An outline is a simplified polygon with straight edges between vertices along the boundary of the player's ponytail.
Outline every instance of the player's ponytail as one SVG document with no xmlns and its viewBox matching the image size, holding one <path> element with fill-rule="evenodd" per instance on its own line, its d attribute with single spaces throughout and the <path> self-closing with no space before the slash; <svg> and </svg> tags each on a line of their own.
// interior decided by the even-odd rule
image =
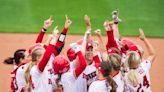
<svg viewBox="0 0 164 92">
<path fill-rule="evenodd" d="M 136 73 L 136 70 L 131 69 L 128 73 L 128 78 L 134 87 L 136 87 L 139 83 L 139 76 L 137 71 Z"/>
<path fill-rule="evenodd" d="M 25 88 L 26 90 L 31 88 L 31 87 L 32 83 L 31 85 L 30 74 L 31 69 L 35 64 L 36 66 L 36 62 L 31 62 L 27 68 L 24 74 L 25 81 L 26 83 Z"/>
<path fill-rule="evenodd" d="M 25 55 L 25 51 L 27 50 L 24 49 L 19 49 L 15 51 L 14 56 L 15 57 L 9 57 L 6 59 L 5 59 L 3 63 L 8 64 L 16 64 L 17 65 L 21 63 L 21 60 L 19 59 L 24 59 Z"/>
<path fill-rule="evenodd" d="M 61 84 L 60 85 L 61 78 L 61 74 L 58 74 L 56 81 L 56 85 L 57 85 L 55 89 L 54 88 L 53 92 L 63 92 L 63 88 Z"/>
<path fill-rule="evenodd" d="M 106 77 L 107 82 L 109 83 L 112 88 L 113 89 L 109 92 L 116 92 L 117 85 L 115 81 L 114 81 L 110 75 Z"/>
<path fill-rule="evenodd" d="M 60 87 L 61 75 L 62 74 L 58 74 L 58 76 L 56 80 L 56 83 L 57 87 Z"/>
<path fill-rule="evenodd" d="M 101 63 L 101 67 L 103 71 L 103 76 L 105 77 L 107 82 L 112 88 L 111 92 L 116 92 L 117 85 L 115 81 L 112 79 L 111 74 L 112 66 L 110 62 L 108 61 L 104 61 L 102 62 Z M 107 88 L 108 88 L 108 87 L 107 86 Z"/>
<path fill-rule="evenodd" d="M 12 57 L 7 57 L 9 58 L 5 59 L 3 63 L 6 64 L 14 64 L 14 58 Z"/>
<path fill-rule="evenodd" d="M 40 58 L 43 53 L 44 48 L 38 47 L 40 48 L 35 48 L 32 52 L 32 61 L 27 68 L 24 75 L 26 84 L 25 88 L 26 90 L 30 89 L 32 85 L 30 77 L 30 72 L 32 67 L 37 64 L 37 59 L 39 56 Z"/>
</svg>

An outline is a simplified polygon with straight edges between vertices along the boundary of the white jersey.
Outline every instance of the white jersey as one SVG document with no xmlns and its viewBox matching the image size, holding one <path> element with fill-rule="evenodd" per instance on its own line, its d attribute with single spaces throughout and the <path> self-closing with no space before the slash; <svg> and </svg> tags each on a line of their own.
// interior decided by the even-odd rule
<svg viewBox="0 0 164 92">
<path fill-rule="evenodd" d="M 18 88 L 19 89 L 14 92 L 21 92 L 25 86 L 26 84 L 24 76 L 24 74 L 29 64 L 28 62 L 27 64 L 21 65 L 18 69 L 16 73 L 16 84 Z"/>
<path fill-rule="evenodd" d="M 75 83 L 76 79 L 74 75 L 73 70 L 69 71 L 61 75 L 61 83 L 63 87 L 63 92 L 79 92 L 77 91 L 76 90 L 76 84 Z"/>
<path fill-rule="evenodd" d="M 88 92 L 88 89 L 90 85 L 93 81 L 97 80 L 96 71 L 96 69 L 94 65 L 94 61 L 92 64 L 86 66 L 85 70 L 83 71 L 77 79 L 76 82 L 76 88 L 78 91 L 79 92 Z"/>
<path fill-rule="evenodd" d="M 54 87 L 55 87 L 55 84 L 52 83 L 55 83 L 55 77 L 53 73 L 52 64 L 53 61 L 55 56 L 52 54 L 46 66 L 45 67 L 43 72 L 40 72 L 37 66 L 38 65 L 34 65 L 31 70 L 30 73 L 32 84 L 31 91 L 34 92 L 52 92 Z"/>
<path fill-rule="evenodd" d="M 124 90 L 124 83 L 122 75 L 120 71 L 119 70 L 118 74 L 113 77 L 113 80 L 116 82 L 117 86 L 116 92 L 123 92 Z"/>
<path fill-rule="evenodd" d="M 92 83 L 89 88 L 89 91 L 87 92 L 110 92 L 112 88 L 110 85 L 109 86 L 106 80 L 99 80 L 92 82 Z"/>
<path fill-rule="evenodd" d="M 129 89 L 130 91 L 131 92 L 151 92 L 150 83 L 150 78 L 149 71 L 151 67 L 151 61 L 149 60 L 145 60 L 145 62 L 144 60 L 136 70 L 138 72 L 139 76 L 139 85 L 135 87 L 132 86 L 132 84 L 128 78 L 127 73 L 125 76 L 127 84 L 128 91 Z"/>
</svg>

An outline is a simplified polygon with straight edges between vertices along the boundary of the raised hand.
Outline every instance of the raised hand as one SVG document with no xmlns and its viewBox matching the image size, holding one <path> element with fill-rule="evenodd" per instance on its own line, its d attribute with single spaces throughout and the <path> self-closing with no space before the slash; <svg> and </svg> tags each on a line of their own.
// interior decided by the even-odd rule
<svg viewBox="0 0 164 92">
<path fill-rule="evenodd" d="M 86 28 L 86 30 L 89 31 L 91 31 L 91 24 L 90 19 L 88 15 L 85 15 L 84 18 L 86 25 L 87 30 Z"/>
<path fill-rule="evenodd" d="M 140 27 L 139 30 L 139 32 L 140 36 L 138 37 L 142 40 L 145 40 L 145 36 L 143 31 Z"/>
<path fill-rule="evenodd" d="M 43 28 L 47 30 L 52 24 L 54 21 L 53 19 L 52 21 L 52 16 L 50 16 L 49 19 L 46 20 L 45 19 L 44 24 Z"/>
<path fill-rule="evenodd" d="M 97 29 L 96 28 L 95 33 L 98 37 L 101 36 L 101 30 L 100 29 Z"/>
<path fill-rule="evenodd" d="M 107 31 L 111 31 L 112 30 L 113 22 L 109 22 L 107 19 L 104 23 L 104 29 Z"/>
<path fill-rule="evenodd" d="M 68 26 L 70 26 L 72 22 L 68 17 L 66 14 L 66 17 L 65 26 L 64 26 L 66 29 L 70 27 Z"/>
<path fill-rule="evenodd" d="M 58 26 L 56 26 L 53 31 L 52 34 L 52 35 L 56 37 L 57 35 L 58 37 L 59 33 Z"/>
</svg>

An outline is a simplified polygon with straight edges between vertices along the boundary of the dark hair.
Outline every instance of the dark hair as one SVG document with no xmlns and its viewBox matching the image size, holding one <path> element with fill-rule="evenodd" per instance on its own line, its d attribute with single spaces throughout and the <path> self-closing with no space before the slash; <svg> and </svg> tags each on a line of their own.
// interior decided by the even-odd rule
<svg viewBox="0 0 164 92">
<path fill-rule="evenodd" d="M 109 61 L 114 69 L 114 70 L 119 71 L 121 67 L 121 57 L 117 54 L 111 54 L 113 55 L 109 55 Z"/>
<path fill-rule="evenodd" d="M 106 61 L 102 61 L 104 62 L 101 62 L 101 67 L 104 72 L 103 76 L 107 79 L 106 80 L 108 83 L 112 88 L 111 92 L 116 92 L 117 85 L 115 81 L 114 81 L 111 76 L 112 64 L 111 66 L 110 62 Z"/>
<path fill-rule="evenodd" d="M 21 57 L 23 60 L 25 56 L 25 51 L 27 50 L 24 49 L 19 49 L 15 51 L 14 56 L 15 57 L 9 57 L 6 59 L 4 61 L 5 64 L 20 64 L 21 62 L 20 61 Z"/>
<path fill-rule="evenodd" d="M 60 87 L 60 84 L 59 84 L 61 80 L 61 74 L 58 74 L 58 76 L 56 80 L 56 83 L 57 87 Z"/>
</svg>

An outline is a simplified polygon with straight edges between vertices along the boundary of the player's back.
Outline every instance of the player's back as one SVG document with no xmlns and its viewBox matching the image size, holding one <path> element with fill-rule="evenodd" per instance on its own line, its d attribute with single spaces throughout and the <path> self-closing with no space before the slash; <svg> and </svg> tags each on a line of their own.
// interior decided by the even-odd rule
<svg viewBox="0 0 164 92">
<path fill-rule="evenodd" d="M 151 66 L 151 62 L 148 60 L 143 61 L 140 65 L 140 66 L 137 70 L 137 71 L 139 75 L 140 81 L 141 81 L 139 87 L 138 88 L 139 92 L 140 92 L 141 89 L 141 92 L 142 92 L 142 90 L 145 92 L 151 92 L 150 85 L 151 81 L 150 83 L 150 75 L 149 71 Z"/>
<path fill-rule="evenodd" d="M 95 69 L 94 63 L 91 64 L 86 66 L 85 70 L 83 71 L 77 79 L 76 82 L 76 88 L 78 91 L 79 92 L 89 92 L 87 91 L 90 85 L 93 81 L 97 80 L 96 71 L 96 67 Z"/>
<path fill-rule="evenodd" d="M 124 88 L 124 83 L 122 75 L 120 71 L 119 71 L 117 75 L 113 76 L 113 79 L 116 83 L 118 87 L 117 86 L 116 92 L 123 92 Z"/>
<path fill-rule="evenodd" d="M 63 74 L 62 73 L 61 79 L 61 83 L 63 87 L 63 92 L 79 92 L 77 91 L 76 90 L 76 84 L 75 83 L 76 79 L 74 75 L 73 70 L 67 72 Z"/>
<path fill-rule="evenodd" d="M 39 71 L 37 65 L 33 66 L 30 72 L 31 79 L 32 83 L 32 87 L 31 88 L 32 92 L 52 92 L 52 88 L 51 73 L 50 74 L 49 69 L 45 67 L 44 71 L 42 72 Z"/>
<path fill-rule="evenodd" d="M 136 70 L 136 71 L 138 74 L 139 80 L 139 84 L 135 87 L 132 86 L 132 84 L 128 78 L 127 74 L 126 77 L 125 75 L 129 89 L 130 90 L 132 91 L 130 92 L 151 92 L 150 83 L 150 78 L 149 71 L 151 66 L 151 62 L 148 60 L 144 60 L 146 61 L 143 61 L 140 65 Z"/>
<path fill-rule="evenodd" d="M 15 92 L 21 92 L 21 89 L 22 91 L 25 86 L 27 84 L 25 82 L 24 73 L 26 70 L 29 64 L 28 62 L 27 64 L 21 65 L 18 69 L 16 73 L 16 81 L 18 88 L 19 89 Z"/>
<path fill-rule="evenodd" d="M 87 92 L 110 92 L 111 88 L 112 87 L 108 85 L 106 80 L 99 80 L 92 82 L 89 88 L 89 91 Z"/>
</svg>

